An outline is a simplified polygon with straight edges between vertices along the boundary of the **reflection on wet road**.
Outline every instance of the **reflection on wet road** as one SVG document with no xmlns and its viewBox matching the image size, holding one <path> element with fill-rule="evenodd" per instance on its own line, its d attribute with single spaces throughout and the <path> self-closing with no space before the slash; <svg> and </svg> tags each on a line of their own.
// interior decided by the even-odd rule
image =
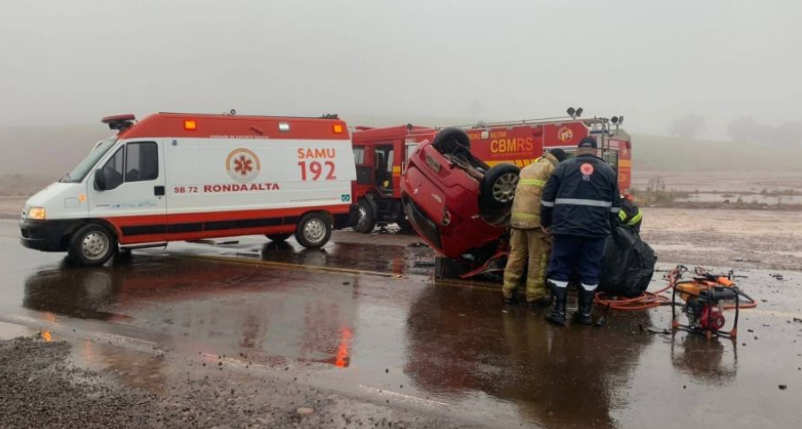
<svg viewBox="0 0 802 429">
<path fill-rule="evenodd" d="M 485 287 L 465 287 L 436 283 L 429 278 L 431 255 L 427 249 L 394 245 L 332 244 L 321 251 L 302 251 L 291 243 L 275 246 L 251 238 L 228 246 L 184 244 L 136 254 L 131 262 L 93 269 L 72 268 L 58 257 L 24 250 L 10 239 L 0 238 L 3 275 L 0 306 L 5 316 L 22 315 L 60 326 L 64 332 L 98 330 L 155 344 L 169 354 L 191 356 L 226 356 L 248 365 L 259 365 L 287 372 L 308 382 L 343 392 L 381 392 L 397 398 L 418 398 L 425 409 L 436 409 L 493 427 L 544 425 L 548 427 L 688 427 L 704 422 L 704 427 L 799 427 L 801 414 L 796 411 L 802 381 L 802 324 L 792 321 L 802 302 L 798 274 L 788 272 L 780 282 L 761 272 L 748 273 L 749 294 L 766 300 L 759 313 L 746 313 L 738 341 L 705 338 L 681 333 L 674 336 L 648 334 L 645 327 L 669 327 L 669 314 L 665 307 L 647 312 L 610 314 L 607 328 L 557 328 L 544 324 L 542 310 L 501 306 L 498 291 Z M 177 370 L 166 360 L 128 359 L 89 341 L 74 353 L 104 360 L 105 366 L 130 375 L 130 384 L 158 391 Z M 352 272 L 326 272 L 259 265 L 259 261 L 298 265 L 331 266 L 395 274 L 390 277 Z M 256 263 L 230 263 L 204 257 L 235 257 Z"/>
</svg>

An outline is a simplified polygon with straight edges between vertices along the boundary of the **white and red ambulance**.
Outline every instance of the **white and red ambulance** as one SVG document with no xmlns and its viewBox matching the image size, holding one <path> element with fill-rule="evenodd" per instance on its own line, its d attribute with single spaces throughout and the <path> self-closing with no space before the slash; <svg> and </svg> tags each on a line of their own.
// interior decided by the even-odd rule
<svg viewBox="0 0 802 429">
<path fill-rule="evenodd" d="M 329 239 L 333 228 L 347 227 L 350 223 L 352 182 L 355 178 L 355 166 L 350 137 L 346 124 L 335 116 L 316 118 L 158 113 L 137 122 L 132 114 L 104 118 L 102 122 L 119 131 L 115 136 L 97 143 L 87 157 L 72 171 L 28 200 L 23 209 L 20 241 L 25 247 L 46 251 L 66 251 L 82 265 L 101 265 L 121 248 L 126 249 L 165 245 L 168 241 L 189 240 L 265 233 L 272 240 L 285 240 L 293 234 L 301 245 L 312 248 L 323 246 Z"/>
</svg>

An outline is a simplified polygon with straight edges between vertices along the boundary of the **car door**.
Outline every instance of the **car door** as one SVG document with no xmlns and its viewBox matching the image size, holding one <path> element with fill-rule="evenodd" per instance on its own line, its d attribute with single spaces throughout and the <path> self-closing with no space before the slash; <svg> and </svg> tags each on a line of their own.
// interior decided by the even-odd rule
<svg viewBox="0 0 802 429">
<path fill-rule="evenodd" d="M 90 217 L 103 219 L 114 225 L 120 234 L 118 238 L 122 244 L 164 241 L 166 236 L 166 215 L 167 203 L 165 193 L 165 179 L 163 149 L 160 139 L 128 141 L 121 145 L 102 161 L 89 179 L 87 189 Z M 96 179 L 99 174 L 101 179 Z"/>
</svg>

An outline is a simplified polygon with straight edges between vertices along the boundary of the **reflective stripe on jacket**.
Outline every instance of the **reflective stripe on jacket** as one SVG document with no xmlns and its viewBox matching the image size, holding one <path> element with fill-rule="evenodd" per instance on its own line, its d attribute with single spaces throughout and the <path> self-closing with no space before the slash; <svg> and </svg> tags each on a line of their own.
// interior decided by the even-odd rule
<svg viewBox="0 0 802 429">
<path fill-rule="evenodd" d="M 587 153 L 560 163 L 543 190 L 541 208 L 541 222 L 554 235 L 565 235 L 591 237 L 604 237 L 609 235 L 612 226 L 618 222 L 620 198 L 615 171 L 602 159 Z"/>
<path fill-rule="evenodd" d="M 642 211 L 635 204 L 630 201 L 626 199 L 622 198 L 621 203 L 619 214 L 619 218 L 622 225 L 629 226 L 634 226 L 641 222 L 643 215 Z"/>
<path fill-rule="evenodd" d="M 511 211 L 511 227 L 518 229 L 533 229 L 540 228 L 541 224 L 540 219 L 540 210 L 542 190 L 546 184 L 548 179 L 554 171 L 559 162 L 552 154 L 547 154 L 520 171 L 519 178 Z"/>
</svg>

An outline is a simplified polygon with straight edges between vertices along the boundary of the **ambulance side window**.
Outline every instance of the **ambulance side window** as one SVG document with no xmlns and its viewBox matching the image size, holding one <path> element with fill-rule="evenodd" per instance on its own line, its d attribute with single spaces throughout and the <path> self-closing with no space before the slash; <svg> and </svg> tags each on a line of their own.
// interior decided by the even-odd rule
<svg viewBox="0 0 802 429">
<path fill-rule="evenodd" d="M 115 153 L 105 164 L 102 169 L 102 173 L 105 184 L 105 190 L 111 190 L 116 188 L 123 183 L 124 157 L 124 153 L 123 148 L 119 148 Z"/>
<path fill-rule="evenodd" d="M 158 178 L 158 148 L 156 142 L 137 142 L 126 144 L 126 165 L 125 182 L 133 182 L 154 180 Z"/>
</svg>

